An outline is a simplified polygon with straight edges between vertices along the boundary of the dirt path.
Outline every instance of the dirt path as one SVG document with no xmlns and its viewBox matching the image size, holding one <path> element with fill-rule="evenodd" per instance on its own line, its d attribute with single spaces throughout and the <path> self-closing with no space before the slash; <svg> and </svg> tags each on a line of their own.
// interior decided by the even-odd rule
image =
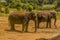
<svg viewBox="0 0 60 40">
<path fill-rule="evenodd" d="M 47 28 L 49 29 L 44 28 L 46 29 L 38 29 L 38 30 L 35 34 L 34 31 L 34 27 L 33 29 L 34 25 L 34 22 L 32 21 L 29 22 L 29 32 L 27 33 L 22 33 L 20 32 L 21 30 L 22 25 L 18 25 L 20 24 L 16 25 L 16 30 L 20 30 L 18 31 L 5 31 L 10 29 L 10 27 L 8 23 L 8 18 L 6 17 L 0 17 L 0 40 L 35 40 L 39 38 L 51 38 L 55 36 L 60 34 L 60 20 L 57 20 L 57 24 L 56 22 L 58 28 L 56 29 L 55 30 L 53 26 L 51 29 Z M 52 24 L 53 24 L 53 23 L 52 22 Z"/>
</svg>

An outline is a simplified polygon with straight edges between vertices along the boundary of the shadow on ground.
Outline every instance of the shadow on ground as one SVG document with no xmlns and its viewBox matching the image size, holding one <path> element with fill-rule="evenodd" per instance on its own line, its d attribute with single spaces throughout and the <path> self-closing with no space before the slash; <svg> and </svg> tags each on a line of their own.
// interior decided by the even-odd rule
<svg viewBox="0 0 60 40">
<path fill-rule="evenodd" d="M 50 39 L 43 38 L 35 39 L 38 40 L 60 40 L 60 35 L 58 35 Z"/>
</svg>

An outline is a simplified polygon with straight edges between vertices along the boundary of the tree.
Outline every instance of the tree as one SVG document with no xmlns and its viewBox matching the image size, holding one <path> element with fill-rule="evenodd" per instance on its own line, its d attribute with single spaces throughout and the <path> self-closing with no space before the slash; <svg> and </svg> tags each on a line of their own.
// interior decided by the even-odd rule
<svg viewBox="0 0 60 40">
<path fill-rule="evenodd" d="M 49 0 L 49 4 L 53 4 L 55 0 Z"/>
<path fill-rule="evenodd" d="M 60 0 L 57 0 L 57 6 L 60 6 Z"/>
<path fill-rule="evenodd" d="M 44 0 L 38 0 L 37 5 L 43 6 L 42 5 Z"/>
<path fill-rule="evenodd" d="M 32 11 L 33 10 L 33 6 L 31 5 L 29 5 L 28 8 L 29 11 Z"/>
<path fill-rule="evenodd" d="M 5 14 L 8 14 L 9 12 L 9 7 L 7 7 L 9 6 L 5 7 Z"/>
</svg>

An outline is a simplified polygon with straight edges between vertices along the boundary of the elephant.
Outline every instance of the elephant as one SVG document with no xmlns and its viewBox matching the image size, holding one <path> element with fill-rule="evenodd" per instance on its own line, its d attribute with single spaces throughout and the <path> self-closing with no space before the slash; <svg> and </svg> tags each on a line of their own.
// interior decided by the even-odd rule
<svg viewBox="0 0 60 40">
<path fill-rule="evenodd" d="M 44 21 L 48 22 L 46 24 L 46 28 L 48 28 L 48 23 L 50 28 L 51 28 L 51 21 L 52 17 L 54 20 L 54 24 L 55 28 L 57 28 L 56 25 L 56 11 L 52 11 L 44 10 L 45 11 L 41 11 L 37 13 L 37 17 L 38 23 L 38 29 L 39 27 L 39 23 L 42 22 L 46 22 Z"/>
<path fill-rule="evenodd" d="M 27 12 L 24 14 L 20 14 L 15 12 L 11 12 L 13 13 L 10 13 L 8 19 L 9 23 L 11 26 L 11 30 L 15 30 L 15 24 L 22 24 L 23 25 L 22 28 L 22 33 L 23 31 L 28 32 L 28 25 L 30 20 L 31 20 L 35 21 L 35 31 L 36 33 L 36 16 L 34 12 Z"/>
</svg>

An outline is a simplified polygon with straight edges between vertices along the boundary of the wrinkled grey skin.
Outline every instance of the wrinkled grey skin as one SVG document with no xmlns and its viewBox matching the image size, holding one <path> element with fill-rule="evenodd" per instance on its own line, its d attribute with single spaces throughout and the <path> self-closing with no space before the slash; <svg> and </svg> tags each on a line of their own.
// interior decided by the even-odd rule
<svg viewBox="0 0 60 40">
<path fill-rule="evenodd" d="M 34 12 L 30 12 L 28 15 L 28 19 L 27 17 L 28 21 L 27 22 L 28 24 L 30 20 L 33 20 L 35 23 L 35 31 L 34 32 L 38 31 L 37 30 L 37 29 L 36 20 L 37 22 L 36 18 L 36 14 Z"/>
<path fill-rule="evenodd" d="M 45 14 L 43 11 L 37 14 L 38 25 L 38 28 L 40 28 L 39 25 L 39 23 L 47 21 L 46 22 L 46 29 L 48 27 L 48 23 L 51 28 L 50 20 L 51 21 L 49 17 L 49 14 Z"/>
<path fill-rule="evenodd" d="M 47 11 L 43 12 L 45 11 L 40 11 L 42 12 L 37 13 L 37 17 L 38 23 L 38 29 L 39 27 L 39 23 L 41 22 L 45 22 L 46 20 L 46 28 L 48 28 L 48 24 L 51 29 L 51 20 L 53 17 L 54 21 L 54 25 L 56 29 L 56 12 L 52 11 L 48 11 L 47 14 L 45 12 Z"/>
<path fill-rule="evenodd" d="M 11 30 L 15 30 L 15 24 L 22 24 L 22 33 L 23 31 L 28 32 L 28 25 L 30 20 L 34 20 L 35 21 L 35 25 L 36 23 L 35 16 L 36 18 L 35 13 L 31 12 L 27 13 L 23 15 L 19 15 L 13 12 L 13 13 L 10 14 L 8 18 L 8 20 L 11 26 Z M 35 33 L 36 31 L 36 26 L 35 28 Z"/>
<path fill-rule="evenodd" d="M 33 12 L 25 13 L 27 14 L 21 15 L 17 14 L 14 12 L 9 15 L 8 20 L 11 26 L 11 30 L 15 30 L 15 26 L 14 28 L 15 24 L 22 24 L 22 33 L 23 31 L 28 32 L 28 29 L 29 21 L 32 20 L 35 22 L 35 33 L 36 31 L 38 26 L 39 29 L 39 23 L 41 22 L 45 22 L 46 20 L 46 28 L 48 28 L 48 24 L 51 29 L 51 21 L 52 17 L 54 20 L 54 24 L 56 28 L 56 12 L 52 11 L 49 11 L 48 14 L 44 14 L 46 13 L 44 11 L 40 11 L 42 12 L 37 13 L 37 15 Z M 37 19 L 36 20 L 36 18 L 37 18 Z"/>
<path fill-rule="evenodd" d="M 24 27 L 26 23 L 25 21 L 26 21 L 24 17 L 26 16 L 24 15 L 19 15 L 15 13 L 11 13 L 8 18 L 9 23 L 11 27 L 12 32 L 14 29 L 15 31 L 15 24 L 22 24 L 23 25 L 22 30 L 23 31 L 24 31 Z"/>
<path fill-rule="evenodd" d="M 50 11 L 51 20 L 52 19 L 54 19 L 54 24 L 55 28 L 57 28 L 56 23 L 57 18 L 56 15 L 57 17 L 57 12 L 55 11 Z"/>
</svg>

